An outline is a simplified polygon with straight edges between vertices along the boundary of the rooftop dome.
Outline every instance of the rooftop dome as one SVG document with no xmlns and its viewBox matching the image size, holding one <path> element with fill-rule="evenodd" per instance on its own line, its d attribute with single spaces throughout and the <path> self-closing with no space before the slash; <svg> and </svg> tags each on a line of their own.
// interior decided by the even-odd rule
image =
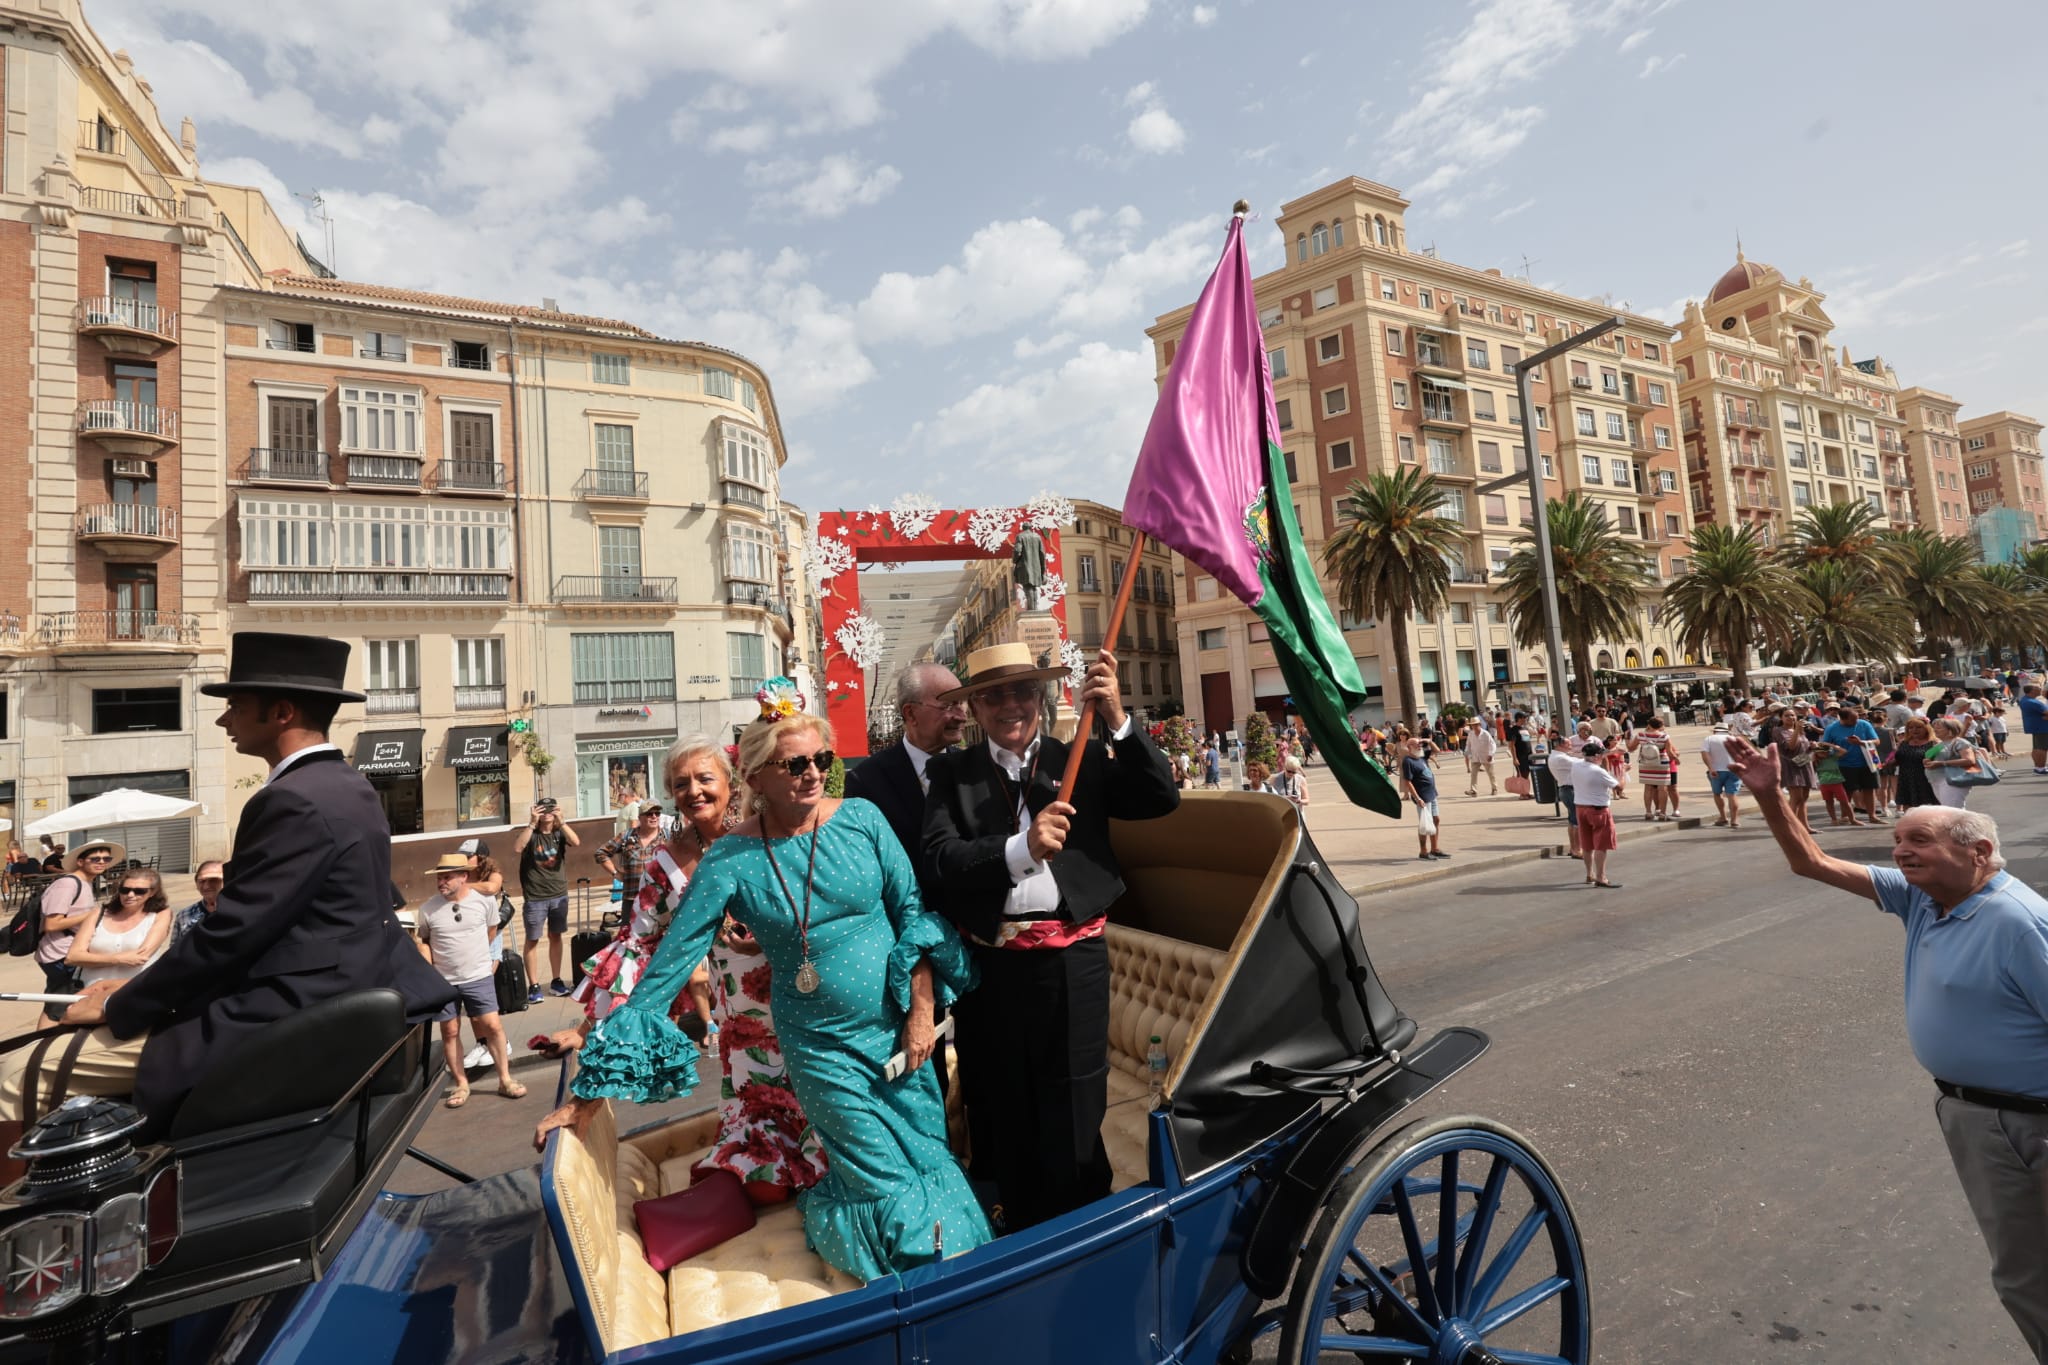
<svg viewBox="0 0 2048 1365">
<path fill-rule="evenodd" d="M 1767 265 L 1749 262 L 1738 247 L 1736 263 L 1719 279 L 1707 297 L 1707 301 L 1710 305 L 1726 297 L 1745 291 L 1763 280 L 1767 273 L 1775 273 L 1774 268 Z"/>
</svg>

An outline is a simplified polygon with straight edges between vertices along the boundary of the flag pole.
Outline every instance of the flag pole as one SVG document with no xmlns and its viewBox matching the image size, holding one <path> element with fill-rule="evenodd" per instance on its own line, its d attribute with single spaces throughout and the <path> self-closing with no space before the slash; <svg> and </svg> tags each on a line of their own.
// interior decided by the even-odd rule
<svg viewBox="0 0 2048 1365">
<path fill-rule="evenodd" d="M 1084 703 L 1073 741 L 1069 746 L 1065 767 L 1057 798 L 1061 803 L 1071 801 L 1086 743 L 1095 719 L 1096 703 L 1092 698 Z M 1119 585 L 1103 641 L 1105 646 L 1118 637 L 1146 541 L 1145 533 L 1134 530 L 1129 557 L 1122 580 Z"/>
</svg>

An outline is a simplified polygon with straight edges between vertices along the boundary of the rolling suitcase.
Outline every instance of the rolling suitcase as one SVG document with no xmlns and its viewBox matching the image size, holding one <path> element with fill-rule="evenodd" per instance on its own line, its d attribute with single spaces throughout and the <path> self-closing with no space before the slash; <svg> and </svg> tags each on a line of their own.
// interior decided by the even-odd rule
<svg viewBox="0 0 2048 1365">
<path fill-rule="evenodd" d="M 575 925 L 570 941 L 572 964 L 571 986 L 580 983 L 585 973 L 584 964 L 607 944 L 613 936 L 601 920 L 593 922 L 591 914 L 591 883 L 589 878 L 578 878 L 577 886 Z"/>
</svg>

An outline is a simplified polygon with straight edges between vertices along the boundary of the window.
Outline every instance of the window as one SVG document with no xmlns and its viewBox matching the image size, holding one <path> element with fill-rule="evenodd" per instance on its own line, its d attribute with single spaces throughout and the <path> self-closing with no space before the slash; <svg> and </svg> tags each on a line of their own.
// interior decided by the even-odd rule
<svg viewBox="0 0 2048 1365">
<path fill-rule="evenodd" d="M 725 534 L 726 576 L 729 582 L 742 582 L 766 585 L 774 581 L 775 539 L 766 529 L 746 524 L 734 523 L 727 526 Z"/>
<path fill-rule="evenodd" d="M 314 324 L 276 320 L 272 320 L 268 325 L 266 344 L 267 349 L 305 353 L 313 353 L 316 349 Z"/>
<path fill-rule="evenodd" d="M 1322 398 L 1324 416 L 1342 415 L 1348 411 L 1348 391 L 1342 386 L 1324 391 Z"/>
<path fill-rule="evenodd" d="M 1542 406 L 1536 406 L 1532 409 L 1535 419 L 1536 427 L 1540 430 L 1549 430 L 1548 409 Z"/>
<path fill-rule="evenodd" d="M 1290 430 L 1294 425 L 1291 412 L 1291 399 L 1278 399 L 1275 404 L 1276 419 L 1280 430 L 1285 431 Z"/>
<path fill-rule="evenodd" d="M 1290 449 L 1283 449 L 1282 456 L 1287 481 L 1290 485 L 1300 481 L 1297 468 L 1296 453 Z"/>
<path fill-rule="evenodd" d="M 581 703 L 611 703 L 671 700 L 675 697 L 674 633 L 662 632 L 571 634 L 574 701 Z"/>
<path fill-rule="evenodd" d="M 1576 416 L 1577 432 L 1580 436 L 1590 437 L 1597 437 L 1597 426 L 1594 411 L 1587 409 L 1575 409 Z"/>
<path fill-rule="evenodd" d="M 1546 453 L 1541 456 L 1541 479 L 1547 479 L 1556 478 L 1552 456 Z"/>
<path fill-rule="evenodd" d="M 1806 448 L 1803 443 L 1789 440 L 1786 444 L 1788 466 L 1792 468 L 1807 468 Z"/>
<path fill-rule="evenodd" d="M 1079 557 L 1079 574 L 1078 591 L 1099 592 L 1101 588 L 1098 576 L 1095 555 L 1083 553 Z"/>
<path fill-rule="evenodd" d="M 1380 295 L 1383 301 L 1393 302 L 1397 300 L 1397 282 L 1391 278 L 1382 276 L 1379 281 Z"/>
<path fill-rule="evenodd" d="M 1152 664 L 1148 662 L 1141 662 L 1139 666 L 1139 692 L 1141 696 L 1150 697 L 1152 693 Z"/>
<path fill-rule="evenodd" d="M 1795 482 L 1791 484 L 1793 507 L 1801 508 L 1811 505 L 1811 485 L 1806 482 Z"/>
<path fill-rule="evenodd" d="M 1424 287 L 1419 290 L 1419 305 L 1423 310 L 1434 310 L 1434 295 L 1431 289 Z"/>
<path fill-rule="evenodd" d="M 1484 514 L 1487 525 L 1506 525 L 1508 521 L 1507 501 L 1505 495 L 1495 494 L 1486 494 L 1483 499 Z"/>
<path fill-rule="evenodd" d="M 1517 512 L 1519 524 L 1526 527 L 1533 525 L 1532 501 L 1528 498 L 1517 498 Z"/>
<path fill-rule="evenodd" d="M 736 697 L 747 697 L 758 691 L 765 680 L 765 641 L 759 634 L 743 632 L 727 632 L 729 695 Z"/>
<path fill-rule="evenodd" d="M 484 343 L 457 340 L 452 343 L 453 367 L 474 370 L 490 370 L 489 347 Z"/>
<path fill-rule="evenodd" d="M 736 397 L 735 374 L 722 368 L 707 366 L 702 373 L 703 388 L 706 395 L 730 400 Z"/>
<path fill-rule="evenodd" d="M 630 476 L 634 469 L 634 431 L 630 425 L 596 424 L 594 428 L 596 468 L 601 475 L 606 474 Z M 615 487 L 620 491 L 630 491 L 633 481 L 629 477 L 612 480 L 610 487 Z M 609 490 L 602 476 L 599 481 L 600 487 Z"/>
<path fill-rule="evenodd" d="M 1596 484 L 1604 483 L 1601 461 L 1597 456 L 1586 455 L 1582 457 L 1582 475 L 1585 482 Z"/>
<path fill-rule="evenodd" d="M 739 391 L 739 402 L 750 411 L 758 411 L 757 389 L 753 382 L 743 377 L 737 380 Z"/>
<path fill-rule="evenodd" d="M 1794 402 L 1780 402 L 1782 426 L 1788 430 L 1802 430 L 1801 418 L 1799 405 Z"/>
<path fill-rule="evenodd" d="M 1624 420 L 1620 414 L 1610 412 L 1605 414 L 1606 435 L 1608 440 L 1619 441 L 1626 439 L 1626 430 Z"/>
<path fill-rule="evenodd" d="M 1326 225 L 1318 223 L 1312 229 L 1310 235 L 1310 244 L 1311 254 L 1317 256 L 1324 254 L 1329 250 L 1330 244 L 1329 234 Z"/>
<path fill-rule="evenodd" d="M 1329 447 L 1329 467 L 1333 470 L 1350 468 L 1353 463 L 1353 451 L 1351 442 L 1347 440 L 1334 443 Z"/>
<path fill-rule="evenodd" d="M 599 571 L 602 577 L 636 587 L 641 575 L 641 548 L 640 529 L 636 526 L 598 526 Z"/>
<path fill-rule="evenodd" d="M 267 399 L 268 448 L 271 453 L 289 452 L 302 455 L 316 453 L 321 446 L 318 404 L 315 399 L 276 397 Z M 325 478 L 325 468 L 312 461 L 275 461 L 277 465 L 290 467 L 292 472 L 304 471 Z"/>
<path fill-rule="evenodd" d="M 1618 530 L 1631 535 L 1635 534 L 1636 524 L 1634 509 L 1626 505 L 1620 505 L 1615 508 Z"/>
<path fill-rule="evenodd" d="M 1335 306 L 1338 301 L 1338 292 L 1336 286 L 1325 286 L 1314 291 L 1313 298 L 1313 305 L 1315 310 L 1320 310 Z"/>
<path fill-rule="evenodd" d="M 502 688 L 504 682 L 503 643 L 499 637 L 478 637 L 474 638 L 457 638 L 453 641 L 455 654 L 455 677 L 458 693 L 465 688 Z M 462 700 L 458 694 L 458 706 Z"/>
<path fill-rule="evenodd" d="M 1123 577 L 1125 565 L 1124 560 L 1111 558 L 1109 568 L 1109 577 L 1107 581 L 1107 589 L 1113 593 L 1119 590 Z"/>
<path fill-rule="evenodd" d="M 1490 421 L 1497 420 L 1494 404 L 1494 395 L 1488 391 L 1475 389 L 1470 392 L 1473 420 Z"/>
<path fill-rule="evenodd" d="M 1285 347 L 1270 349 L 1267 353 L 1270 374 L 1275 379 L 1284 378 L 1288 375 L 1287 359 Z"/>
<path fill-rule="evenodd" d="M 1666 535 L 1675 539 L 1680 531 L 1680 519 L 1677 513 L 1667 513 L 1664 518 Z"/>
<path fill-rule="evenodd" d="M 1478 446 L 1478 457 L 1480 472 L 1500 472 L 1502 468 L 1499 443 L 1491 441 L 1479 441 Z"/>
<path fill-rule="evenodd" d="M 1967 473 L 1969 477 L 1980 479 L 1989 477 L 1991 473 L 1991 465 L 1987 462 L 1977 462 L 1968 466 Z"/>
<path fill-rule="evenodd" d="M 1643 344 L 1643 355 L 1645 360 L 1659 360 L 1661 356 L 1661 349 L 1659 344 L 1646 341 Z"/>
<path fill-rule="evenodd" d="M 1169 601 L 1164 570 L 1155 566 L 1151 571 L 1151 581 L 1153 598 L 1156 602 L 1165 603 Z M 1163 613 L 1161 618 L 1162 638 L 1165 630 L 1166 619 Z"/>
<path fill-rule="evenodd" d="M 1666 399 L 1666 387 L 1662 383 L 1650 382 L 1647 386 L 1649 404 L 1653 406 L 1664 406 Z"/>
<path fill-rule="evenodd" d="M 623 354 L 593 352 L 591 356 L 592 380 L 597 383 L 625 385 L 630 384 L 630 356 Z"/>
<path fill-rule="evenodd" d="M 374 639 L 365 641 L 365 686 L 370 693 L 408 691 L 416 691 L 419 684 L 417 641 L 413 639 Z"/>
<path fill-rule="evenodd" d="M 1620 390 L 1619 375 L 1614 369 L 1602 367 L 1601 373 L 1601 387 L 1603 392 L 1609 394 L 1618 394 Z"/>
<path fill-rule="evenodd" d="M 1397 409 L 1405 409 L 1409 407 L 1409 386 L 1406 381 L 1396 380 L 1390 383 L 1391 399 L 1391 405 Z"/>
<path fill-rule="evenodd" d="M 1401 463 L 1411 464 L 1415 463 L 1417 458 L 1414 440 L 1411 435 L 1402 434 L 1397 437 L 1398 451 L 1398 457 Z"/>
<path fill-rule="evenodd" d="M 1522 353 L 1521 348 L 1503 343 L 1500 347 L 1500 366 L 1503 372 L 1512 372 L 1522 359 Z"/>
<path fill-rule="evenodd" d="M 92 734 L 104 734 L 137 731 L 177 731 L 182 729 L 182 695 L 179 686 L 149 688 L 93 689 L 92 694 Z"/>
<path fill-rule="evenodd" d="M 1225 648 L 1225 631 L 1221 628 L 1206 628 L 1197 631 L 1197 646 L 1199 650 L 1211 650 Z"/>
<path fill-rule="evenodd" d="M 1298 234 L 1296 240 L 1296 263 L 1305 263 L 1308 258 L 1309 251 L 1307 238 L 1305 234 Z"/>
<path fill-rule="evenodd" d="M 1672 448 L 1673 443 L 1672 432 L 1670 427 L 1660 425 L 1653 428 L 1654 441 L 1656 448 L 1668 450 Z"/>
<path fill-rule="evenodd" d="M 1450 619 L 1453 624 L 1471 624 L 1471 604 L 1463 601 L 1455 601 L 1450 604 Z"/>
<path fill-rule="evenodd" d="M 772 487 L 772 454 L 765 436 L 752 428 L 733 422 L 721 423 L 723 442 L 723 475 L 725 479 L 737 481 L 765 490 Z"/>
<path fill-rule="evenodd" d="M 389 361 L 404 361 L 407 357 L 405 338 L 398 334 L 371 330 L 363 334 L 359 347 L 359 357 Z"/>
<path fill-rule="evenodd" d="M 1676 472 L 1669 470 L 1657 471 L 1657 486 L 1660 492 L 1668 494 L 1677 492 Z"/>
<path fill-rule="evenodd" d="M 1442 490 L 1436 510 L 1438 516 L 1460 522 L 1464 521 L 1464 496 L 1462 490 L 1450 488 Z"/>
<path fill-rule="evenodd" d="M 1612 481 L 1618 487 L 1630 487 L 1633 483 L 1633 474 L 1630 460 L 1623 458 L 1611 458 L 1610 463 L 1610 470 Z"/>
<path fill-rule="evenodd" d="M 1318 339 L 1317 343 L 1318 359 L 1319 363 L 1326 363 L 1340 359 L 1343 353 L 1341 334 L 1331 334 Z"/>
<path fill-rule="evenodd" d="M 1438 474 L 1461 474 L 1456 455 L 1456 447 L 1449 438 L 1430 436 L 1426 439 L 1430 472 Z"/>
<path fill-rule="evenodd" d="M 339 390 L 342 424 L 342 442 L 344 450 L 412 454 L 420 451 L 419 430 L 420 395 L 413 393 L 344 387 Z"/>
<path fill-rule="evenodd" d="M 1469 367 L 1477 369 L 1490 369 L 1489 349 L 1486 343 L 1479 341 L 1469 341 L 1467 347 L 1467 358 Z"/>
<path fill-rule="evenodd" d="M 1385 329 L 1386 349 L 1388 353 L 1398 355 L 1404 353 L 1404 347 L 1403 328 L 1389 326 Z"/>
</svg>

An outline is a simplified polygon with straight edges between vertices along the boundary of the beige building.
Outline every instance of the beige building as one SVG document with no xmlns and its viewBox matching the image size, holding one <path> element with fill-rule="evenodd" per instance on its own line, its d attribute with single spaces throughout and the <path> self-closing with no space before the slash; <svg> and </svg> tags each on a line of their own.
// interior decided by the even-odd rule
<svg viewBox="0 0 2048 1365">
<path fill-rule="evenodd" d="M 1511 370 L 1522 358 L 1614 314 L 1606 304 L 1540 289 L 1525 281 L 1410 250 L 1404 224 L 1408 201 L 1384 185 L 1349 177 L 1284 205 L 1276 222 L 1289 249 L 1286 265 L 1255 280 L 1292 494 L 1309 553 L 1319 566 L 1347 488 L 1371 473 L 1410 467 L 1432 471 L 1447 488 L 1440 511 L 1468 528 L 1445 613 L 1412 627 L 1410 669 L 1431 715 L 1447 703 L 1497 701 L 1505 684 L 1545 678 L 1544 652 L 1517 647 L 1493 581 L 1534 512 L 1524 484 L 1482 493 L 1481 487 L 1529 464 Z M 1683 495 L 1670 326 L 1626 312 L 1622 329 L 1545 368 L 1534 387 L 1535 446 L 1547 499 L 1580 490 L 1606 508 L 1611 524 L 1654 556 L 1661 576 L 1680 571 L 1690 522 Z M 1189 712 L 1213 730 L 1235 729 L 1253 709 L 1279 715 L 1286 691 L 1260 622 L 1195 569 L 1176 581 L 1177 645 Z M 1641 667 L 1681 661 L 1656 605 L 1645 603 L 1636 639 L 1596 642 L 1597 667 Z M 1377 622 L 1341 620 L 1370 697 L 1359 719 L 1383 719 L 1391 643 Z M 1162 379 L 1193 305 L 1162 316 L 1150 330 Z"/>
<path fill-rule="evenodd" d="M 1803 507 L 1867 501 L 1889 527 L 1905 528 L 1917 520 L 1897 375 L 1880 358 L 1856 362 L 1830 340 L 1835 324 L 1822 307 L 1825 297 L 1804 277 L 1795 283 L 1771 266 L 1749 261 L 1738 252 L 1738 260 L 1715 284 L 1703 304 L 1689 301 L 1677 344 L 1688 491 L 1694 517 L 1730 525 L 1756 524 L 1769 544 L 1778 541 Z"/>
</svg>

